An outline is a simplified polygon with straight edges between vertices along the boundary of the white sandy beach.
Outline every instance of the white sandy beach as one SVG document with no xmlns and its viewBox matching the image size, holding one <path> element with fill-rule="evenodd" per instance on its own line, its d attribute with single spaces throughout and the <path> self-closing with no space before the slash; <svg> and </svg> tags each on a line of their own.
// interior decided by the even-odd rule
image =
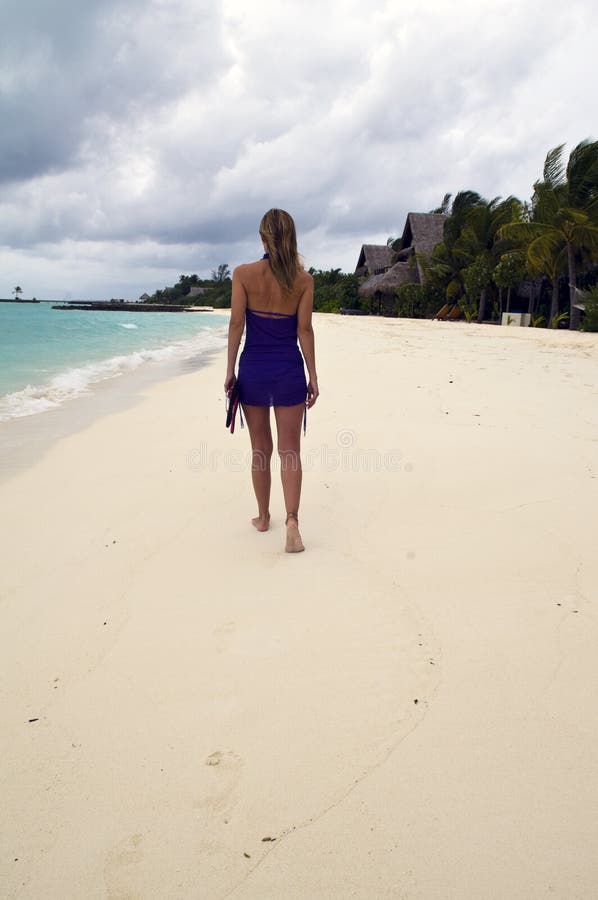
<svg viewBox="0 0 598 900">
<path fill-rule="evenodd" d="M 270 533 L 254 532 L 247 432 L 224 430 L 224 353 L 198 371 L 150 386 L 133 406 L 105 415 L 51 446 L 38 461 L 0 483 L 2 534 L 0 577 L 2 759 L 0 897 L 14 900 L 594 900 L 598 883 L 598 552 L 598 335 L 468 324 L 315 315 L 316 345 L 321 397 L 308 416 L 301 521 L 305 554 L 284 554 L 284 509 L 276 469 Z"/>
</svg>

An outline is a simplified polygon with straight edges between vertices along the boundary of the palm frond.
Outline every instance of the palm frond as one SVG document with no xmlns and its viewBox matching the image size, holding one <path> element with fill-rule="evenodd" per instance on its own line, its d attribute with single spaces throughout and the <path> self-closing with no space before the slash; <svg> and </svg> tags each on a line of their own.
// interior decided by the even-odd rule
<svg viewBox="0 0 598 900">
<path fill-rule="evenodd" d="M 446 193 L 443 198 L 441 205 L 437 208 L 430 211 L 433 214 L 450 215 L 450 202 L 452 197 L 452 193 Z"/>
<path fill-rule="evenodd" d="M 574 244 L 579 251 L 586 251 L 595 259 L 598 252 L 598 228 L 591 223 L 587 223 L 574 226 L 572 230 L 572 236 Z"/>
<path fill-rule="evenodd" d="M 551 223 L 557 214 L 562 204 L 557 190 L 547 182 L 543 182 L 535 182 L 534 187 L 532 219 L 535 222 Z"/>
<path fill-rule="evenodd" d="M 587 213 L 579 209 L 571 207 L 562 207 L 557 214 L 556 218 L 559 223 L 566 222 L 575 225 L 584 225 L 590 221 Z"/>
<path fill-rule="evenodd" d="M 598 195 L 598 141 L 591 141 L 587 139 L 578 144 L 570 154 L 566 172 L 569 189 L 569 203 L 579 208 L 586 208 Z"/>
<path fill-rule="evenodd" d="M 498 249 L 503 251 L 503 242 L 513 243 L 522 248 L 527 247 L 534 241 L 555 230 L 552 225 L 547 225 L 541 222 L 510 222 L 506 225 L 503 225 L 498 229 L 497 236 L 500 243 Z"/>
<path fill-rule="evenodd" d="M 528 246 L 527 255 L 531 267 L 537 271 L 544 271 L 553 279 L 556 273 L 565 271 L 567 264 L 566 246 L 562 234 L 553 229 L 534 239 Z"/>
<path fill-rule="evenodd" d="M 458 193 L 453 200 L 451 214 L 444 224 L 444 236 L 445 242 L 452 246 L 458 239 L 468 214 L 479 204 L 483 202 L 481 197 L 477 192 L 466 190 Z"/>
<path fill-rule="evenodd" d="M 476 192 L 468 190 L 458 192 L 453 201 L 452 210 L 452 214 L 455 218 L 466 214 L 468 210 L 474 207 L 482 201 L 482 197 Z"/>
<path fill-rule="evenodd" d="M 502 225 L 498 231 L 498 235 L 501 240 L 511 240 L 517 243 L 526 244 L 554 230 L 553 226 L 545 223 L 535 222 L 515 222 Z"/>
<path fill-rule="evenodd" d="M 543 172 L 543 180 L 552 187 L 555 188 L 563 183 L 565 179 L 565 169 L 562 158 L 565 145 L 561 144 L 554 148 L 548 152 L 545 160 Z"/>
<path fill-rule="evenodd" d="M 586 207 L 586 211 L 588 215 L 591 220 L 598 224 L 598 194 Z"/>
<path fill-rule="evenodd" d="M 515 221 L 520 221 L 522 212 L 522 205 L 520 200 L 512 195 L 510 195 L 498 203 L 493 211 L 493 226 L 495 230 L 503 224 Z"/>
</svg>

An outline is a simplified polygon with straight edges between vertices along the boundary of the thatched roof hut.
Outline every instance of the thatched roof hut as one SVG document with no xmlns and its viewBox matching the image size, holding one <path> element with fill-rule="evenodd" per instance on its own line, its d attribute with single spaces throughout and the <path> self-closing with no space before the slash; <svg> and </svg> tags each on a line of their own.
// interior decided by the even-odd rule
<svg viewBox="0 0 598 900">
<path fill-rule="evenodd" d="M 359 277 L 368 277 L 380 274 L 384 272 L 391 266 L 393 257 L 393 252 L 391 248 L 386 245 L 373 245 L 368 244 L 362 245 L 355 273 Z"/>
<path fill-rule="evenodd" d="M 412 248 L 412 252 L 418 255 L 431 256 L 435 246 L 443 241 L 444 224 L 447 218 L 445 215 L 433 213 L 413 213 L 409 212 L 407 217 L 402 236 L 400 254 Z M 416 260 L 417 264 L 418 282 L 423 284 L 425 275 L 420 261 Z"/>
<path fill-rule="evenodd" d="M 408 283 L 418 283 L 423 284 L 425 276 L 421 262 L 417 257 L 421 255 L 430 257 L 435 246 L 443 240 L 443 229 L 446 216 L 432 213 L 408 213 L 398 251 L 391 253 L 390 248 L 373 245 L 363 245 L 356 270 L 356 275 L 365 277 L 358 290 L 360 296 L 370 298 L 377 294 L 393 297 L 398 286 Z M 371 259 L 379 263 L 377 271 L 368 268 L 368 254 Z M 386 255 L 374 253 L 382 250 L 386 251 Z M 385 268 L 381 267 L 384 260 L 388 260 Z"/>
<path fill-rule="evenodd" d="M 358 290 L 359 295 L 363 297 L 373 297 L 377 292 L 386 295 L 394 295 L 396 290 L 400 285 L 416 281 L 416 269 L 412 261 L 400 261 L 383 273 L 367 279 L 361 284 Z"/>
</svg>

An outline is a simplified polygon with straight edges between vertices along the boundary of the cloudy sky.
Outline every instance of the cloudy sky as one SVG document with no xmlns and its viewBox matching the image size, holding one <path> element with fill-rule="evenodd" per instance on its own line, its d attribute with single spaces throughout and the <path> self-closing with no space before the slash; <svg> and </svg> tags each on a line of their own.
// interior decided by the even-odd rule
<svg viewBox="0 0 598 900">
<path fill-rule="evenodd" d="M 0 296 L 8 297 L 17 283 L 37 298 L 135 298 L 193 272 L 207 278 L 218 264 L 253 260 L 261 252 L 256 230 L 261 216 L 271 205 L 288 209 L 296 219 L 305 265 L 353 271 L 362 242 L 382 242 L 401 231 L 407 211 L 427 211 L 440 204 L 443 194 L 470 187 L 490 198 L 513 193 L 527 200 L 548 149 L 564 142 L 569 150 L 585 137 L 598 138 L 595 52 L 596 0 L 368 0 L 117 0 L 0 0 Z"/>
</svg>

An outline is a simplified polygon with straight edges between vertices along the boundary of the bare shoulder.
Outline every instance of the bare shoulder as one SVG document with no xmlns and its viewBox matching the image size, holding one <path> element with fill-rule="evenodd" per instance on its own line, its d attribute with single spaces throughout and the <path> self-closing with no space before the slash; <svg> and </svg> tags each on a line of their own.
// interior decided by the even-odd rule
<svg viewBox="0 0 598 900">
<path fill-rule="evenodd" d="M 298 285 L 302 291 L 304 291 L 309 288 L 313 286 L 314 282 L 313 276 L 309 272 L 305 270 L 301 270 L 298 274 Z"/>
<path fill-rule="evenodd" d="M 233 276 L 244 282 L 252 279 L 260 270 L 260 261 L 241 264 L 235 267 L 233 271 Z"/>
</svg>

